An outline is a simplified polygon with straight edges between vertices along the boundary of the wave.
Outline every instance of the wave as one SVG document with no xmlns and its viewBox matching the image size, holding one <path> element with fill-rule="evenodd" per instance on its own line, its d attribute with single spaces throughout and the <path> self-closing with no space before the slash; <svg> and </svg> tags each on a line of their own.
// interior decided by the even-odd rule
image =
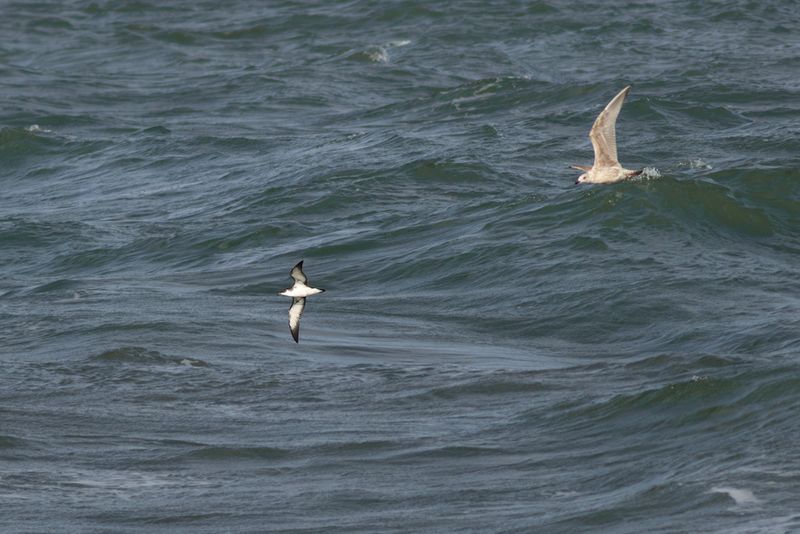
<svg viewBox="0 0 800 534">
<path fill-rule="evenodd" d="M 428 459 L 446 459 L 450 461 L 454 461 L 459 459 L 507 454 L 508 452 L 505 448 L 499 447 L 475 446 L 457 446 L 425 447 L 399 453 L 393 456 L 392 459 L 405 461 L 413 459 L 415 460 Z"/>
<path fill-rule="evenodd" d="M 26 440 L 12 436 L 6 435 L 0 435 L 0 450 L 6 449 L 21 448 L 27 448 L 30 446 Z"/>
<path fill-rule="evenodd" d="M 90 358 L 91 361 L 114 363 L 125 363 L 155 365 L 176 365 L 198 367 L 204 367 L 209 366 L 207 362 L 197 359 L 181 357 L 168 356 L 154 350 L 149 350 L 145 348 L 132 346 L 133 347 L 123 347 L 109 350 L 96 355 Z"/>
<path fill-rule="evenodd" d="M 713 493 L 721 493 L 728 496 L 738 505 L 757 504 L 762 502 L 760 499 L 756 498 L 751 490 L 747 489 L 728 487 L 712 487 L 710 491 Z"/>
<path fill-rule="evenodd" d="M 756 413 L 769 414 L 758 426 L 768 428 L 775 424 L 779 425 L 786 414 L 797 408 L 797 402 L 790 393 L 798 386 L 798 378 L 781 378 L 787 374 L 788 369 L 774 369 L 768 372 L 748 371 L 731 376 L 695 375 L 688 379 L 670 383 L 635 393 L 618 394 L 612 398 L 553 415 L 567 424 L 587 425 L 614 424 L 629 429 L 647 430 L 682 429 L 687 432 L 699 425 L 709 431 L 719 431 L 728 434 L 752 425 Z M 792 368 L 790 374 L 796 370 Z"/>
<path fill-rule="evenodd" d="M 0 159 L 11 168 L 18 165 L 27 160 L 29 161 L 56 154 L 62 147 L 62 141 L 49 135 L 48 132 L 38 127 L 36 129 L 30 128 L 5 127 L 0 129 Z"/>
<path fill-rule="evenodd" d="M 290 456 L 291 452 L 285 449 L 262 446 L 254 447 L 232 446 L 206 446 L 184 454 L 171 460 L 192 460 L 215 461 L 238 460 L 279 460 L 284 459 Z"/>
<path fill-rule="evenodd" d="M 459 381 L 443 386 L 438 386 L 415 392 L 405 397 L 406 401 L 417 401 L 443 399 L 447 400 L 464 399 L 472 397 L 487 398 L 494 396 L 506 398 L 510 395 L 529 395 L 541 393 L 551 390 L 553 386 L 543 382 L 537 374 L 532 374 L 537 378 L 527 381 L 522 379 L 525 374 L 520 372 L 512 374 L 495 374 Z"/>
</svg>

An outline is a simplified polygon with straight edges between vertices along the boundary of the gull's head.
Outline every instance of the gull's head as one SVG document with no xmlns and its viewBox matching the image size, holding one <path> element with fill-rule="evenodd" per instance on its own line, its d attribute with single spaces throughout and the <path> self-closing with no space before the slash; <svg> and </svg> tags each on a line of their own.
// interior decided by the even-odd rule
<svg viewBox="0 0 800 534">
<path fill-rule="evenodd" d="M 575 184 L 580 184 L 586 181 L 587 179 L 587 173 L 584 173 L 580 175 L 576 181 Z"/>
</svg>

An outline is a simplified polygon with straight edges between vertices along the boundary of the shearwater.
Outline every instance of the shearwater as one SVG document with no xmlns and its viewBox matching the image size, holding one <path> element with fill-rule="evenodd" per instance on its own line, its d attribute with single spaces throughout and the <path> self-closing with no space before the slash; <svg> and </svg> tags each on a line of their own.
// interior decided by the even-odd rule
<svg viewBox="0 0 800 534">
<path fill-rule="evenodd" d="M 594 151 L 594 162 L 592 167 L 573 165 L 571 167 L 585 172 L 577 179 L 576 184 L 585 183 L 612 183 L 641 174 L 642 170 L 634 171 L 623 168 L 618 160 L 616 138 L 616 121 L 625 99 L 631 87 L 627 86 L 612 99 L 598 116 L 591 129 L 589 135 Z"/>
<path fill-rule="evenodd" d="M 302 269 L 303 264 L 303 259 L 294 266 L 290 272 L 290 276 L 294 279 L 294 284 L 290 287 L 283 290 L 278 295 L 292 297 L 292 303 L 289 309 L 289 324 L 290 330 L 295 342 L 299 343 L 299 327 L 300 319 L 305 307 L 306 297 L 326 291 L 323 289 L 316 288 L 308 286 L 308 279 Z"/>
</svg>

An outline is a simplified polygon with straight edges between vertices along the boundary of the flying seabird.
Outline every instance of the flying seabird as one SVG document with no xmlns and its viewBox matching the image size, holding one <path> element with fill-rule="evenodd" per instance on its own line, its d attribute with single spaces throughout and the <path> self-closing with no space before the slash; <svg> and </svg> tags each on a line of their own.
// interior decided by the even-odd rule
<svg viewBox="0 0 800 534">
<path fill-rule="evenodd" d="M 617 119 L 625 98 L 630 90 L 630 86 L 625 86 L 608 104 L 598 116 L 589 134 L 594 150 L 594 162 L 592 167 L 573 165 L 571 167 L 585 172 L 577 179 L 576 184 L 585 183 L 611 183 L 642 174 L 642 170 L 634 171 L 623 168 L 618 161 L 615 126 Z"/>
<path fill-rule="evenodd" d="M 294 279 L 294 284 L 278 294 L 284 296 L 292 297 L 292 303 L 289 309 L 289 325 L 291 333 L 295 341 L 299 343 L 299 325 L 301 316 L 305 306 L 306 297 L 326 291 L 323 289 L 315 288 L 308 286 L 308 279 L 302 270 L 303 262 L 302 260 L 294 266 L 290 272 L 290 276 Z"/>
</svg>

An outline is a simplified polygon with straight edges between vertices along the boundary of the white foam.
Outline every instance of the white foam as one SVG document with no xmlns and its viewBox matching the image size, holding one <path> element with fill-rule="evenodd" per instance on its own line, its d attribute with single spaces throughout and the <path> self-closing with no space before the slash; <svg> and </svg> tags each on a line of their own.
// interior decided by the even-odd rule
<svg viewBox="0 0 800 534">
<path fill-rule="evenodd" d="M 378 63 L 387 63 L 391 60 L 388 51 L 389 48 L 406 46 L 412 42 L 409 40 L 393 40 L 379 46 L 377 45 L 371 46 L 364 52 L 370 61 Z"/>
<path fill-rule="evenodd" d="M 652 179 L 662 178 L 662 175 L 658 169 L 654 167 L 644 167 L 640 176 L 643 178 Z"/>
<path fill-rule="evenodd" d="M 702 159 L 697 158 L 695 159 L 691 159 L 687 161 L 680 162 L 676 165 L 679 167 L 687 167 L 691 169 L 711 170 L 713 167 Z"/>
<path fill-rule="evenodd" d="M 44 133 L 48 133 L 52 132 L 52 130 L 44 129 L 39 126 L 40 125 L 34 124 L 29 126 L 25 129 L 25 130 L 32 133 L 36 133 L 40 132 Z"/>
<path fill-rule="evenodd" d="M 576 497 L 580 495 L 580 493 L 576 491 L 557 491 L 553 493 L 553 497 L 554 496 L 558 498 L 571 498 Z"/>
<path fill-rule="evenodd" d="M 382 47 L 376 47 L 366 52 L 367 56 L 371 61 L 375 62 L 384 63 L 388 63 L 389 59 L 389 55 L 386 49 Z"/>
<path fill-rule="evenodd" d="M 734 500 L 737 505 L 752 504 L 756 504 L 762 502 L 757 498 L 756 498 L 752 491 L 745 489 L 741 489 L 730 487 L 713 487 L 710 492 L 717 493 L 724 493 L 730 496 Z"/>
<path fill-rule="evenodd" d="M 203 486 L 208 484 L 203 481 L 197 481 L 187 478 L 177 479 L 173 477 L 141 472 L 106 470 L 74 471 L 61 474 L 65 482 L 70 482 L 80 489 L 95 491 L 107 492 L 123 498 L 129 498 L 141 491 L 148 491 L 152 489 L 194 485 Z"/>
</svg>

